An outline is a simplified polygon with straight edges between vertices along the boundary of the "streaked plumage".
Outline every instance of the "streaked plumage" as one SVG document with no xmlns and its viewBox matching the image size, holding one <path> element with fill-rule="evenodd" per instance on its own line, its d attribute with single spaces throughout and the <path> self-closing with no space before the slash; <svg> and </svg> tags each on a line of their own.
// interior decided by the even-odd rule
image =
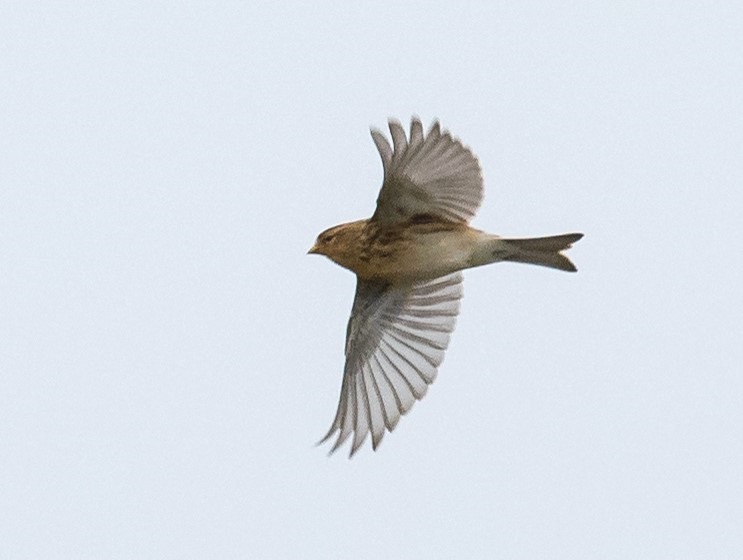
<svg viewBox="0 0 743 560">
<path fill-rule="evenodd" d="M 412 118 L 409 140 L 400 122 L 389 120 L 393 147 L 379 130 L 370 131 L 383 162 L 384 181 L 378 197 L 376 210 L 371 218 L 333 227 L 320 234 L 310 252 L 325 255 L 357 275 L 357 288 L 346 337 L 346 360 L 339 404 L 335 418 L 323 442 L 339 432 L 331 453 L 353 435 L 350 455 L 355 454 L 369 433 L 375 450 L 386 431 L 393 431 L 399 420 L 426 391 L 435 378 L 454 328 L 462 294 L 462 269 L 503 261 L 525 262 L 575 272 L 575 267 L 561 252 L 580 239 L 583 234 L 568 234 L 543 238 L 506 239 L 471 228 L 468 224 L 482 201 L 483 191 L 481 171 L 478 161 L 469 149 L 434 122 L 428 134 L 424 135 L 421 121 Z"/>
</svg>

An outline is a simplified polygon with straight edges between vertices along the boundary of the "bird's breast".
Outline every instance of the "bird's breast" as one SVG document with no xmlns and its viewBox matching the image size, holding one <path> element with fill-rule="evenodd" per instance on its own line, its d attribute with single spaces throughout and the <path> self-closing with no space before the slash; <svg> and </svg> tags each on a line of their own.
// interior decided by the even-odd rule
<svg viewBox="0 0 743 560">
<path fill-rule="evenodd" d="M 463 224 L 444 222 L 427 222 L 395 227 L 379 227 L 372 223 L 359 241 L 359 246 L 350 256 L 352 262 L 344 265 L 363 279 L 389 282 L 397 284 L 413 283 L 433 279 L 467 267 L 470 256 L 476 243 L 476 231 Z"/>
</svg>

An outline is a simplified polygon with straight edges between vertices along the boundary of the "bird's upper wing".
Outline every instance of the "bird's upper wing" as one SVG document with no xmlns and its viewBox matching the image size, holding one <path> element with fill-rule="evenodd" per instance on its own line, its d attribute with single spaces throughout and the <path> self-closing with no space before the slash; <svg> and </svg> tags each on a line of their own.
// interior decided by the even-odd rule
<svg viewBox="0 0 743 560">
<path fill-rule="evenodd" d="M 332 426 L 321 442 L 326 441 L 339 431 L 338 437 L 331 450 L 335 451 L 353 433 L 351 456 L 358 450 L 368 433 L 372 433 L 372 445 L 375 450 L 386 430 L 393 431 L 401 415 L 406 413 L 416 401 L 425 395 L 428 385 L 433 382 L 454 328 L 462 293 L 462 276 L 459 272 L 403 288 L 359 280 L 347 330 L 346 347 L 346 360 L 339 404 Z"/>
<path fill-rule="evenodd" d="M 435 121 L 426 136 L 423 132 L 423 128 L 419 119 L 413 118 L 411 123 L 410 140 L 406 138 L 405 131 L 398 121 L 390 119 L 389 124 L 394 150 L 380 130 L 372 129 L 371 133 L 382 160 L 384 171 L 384 181 L 377 200 L 377 207 L 372 220 L 390 224 L 403 222 L 419 214 L 436 216 L 448 221 L 467 222 L 473 217 L 483 198 L 483 184 L 480 167 L 476 156 L 457 139 L 453 138 L 447 131 L 441 131 L 439 123 Z"/>
</svg>

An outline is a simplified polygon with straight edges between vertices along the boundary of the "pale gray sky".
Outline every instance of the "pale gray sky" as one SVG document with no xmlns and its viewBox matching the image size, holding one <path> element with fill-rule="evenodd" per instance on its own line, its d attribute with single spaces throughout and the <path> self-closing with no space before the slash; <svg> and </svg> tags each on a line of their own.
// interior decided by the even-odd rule
<svg viewBox="0 0 743 560">
<path fill-rule="evenodd" d="M 11 559 L 394 558 L 738 559 L 743 545 L 743 260 L 740 256 L 743 233 L 743 9 L 738 2 L 467 3 L 418 2 L 357 7 L 335 3 L 15 3 L 0 7 L 0 534 L 0 557 Z M 354 276 L 321 258 L 304 255 L 318 232 L 331 225 L 371 215 L 383 171 L 367 126 L 384 127 L 389 115 L 407 122 L 414 113 L 428 126 L 434 117 L 474 150 L 482 162 L 487 194 L 474 226 L 505 235 L 539 235 L 581 230 L 587 235 L 571 252 L 578 275 L 507 263 L 467 272 L 461 318 L 435 385 L 374 454 L 367 445 L 353 460 L 312 447 L 332 421 L 340 388 L 345 328 L 354 291 Z"/>
</svg>

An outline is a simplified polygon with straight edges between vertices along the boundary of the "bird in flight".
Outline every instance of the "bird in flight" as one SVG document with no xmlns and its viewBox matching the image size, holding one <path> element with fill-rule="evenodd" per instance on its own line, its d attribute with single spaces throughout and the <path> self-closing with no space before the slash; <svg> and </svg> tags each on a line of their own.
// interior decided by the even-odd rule
<svg viewBox="0 0 743 560">
<path fill-rule="evenodd" d="M 527 263 L 573 272 L 577 269 L 562 252 L 583 237 L 582 232 L 535 238 L 503 238 L 468 226 L 482 201 L 484 187 L 479 162 L 471 150 L 434 122 L 426 135 L 419 118 L 412 118 L 409 139 L 399 121 L 388 120 L 393 146 L 378 129 L 370 132 L 382 159 L 384 178 L 373 217 L 332 227 L 321 233 L 308 253 L 324 255 L 357 275 L 356 291 L 346 334 L 344 372 L 338 408 L 331 427 L 320 444 L 339 432 L 330 452 L 334 452 L 353 434 L 350 457 L 359 449 L 369 433 L 375 451 L 387 430 L 391 432 L 434 380 L 453 331 L 463 292 L 461 270 L 503 261 Z"/>
</svg>

